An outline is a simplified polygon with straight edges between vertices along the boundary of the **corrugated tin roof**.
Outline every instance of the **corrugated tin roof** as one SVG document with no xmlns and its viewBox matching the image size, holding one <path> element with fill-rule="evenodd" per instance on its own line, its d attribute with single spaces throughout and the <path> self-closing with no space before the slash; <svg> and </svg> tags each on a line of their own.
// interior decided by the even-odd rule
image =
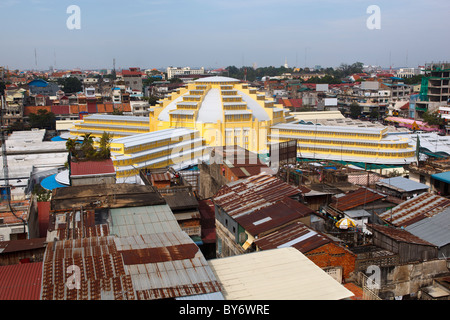
<svg viewBox="0 0 450 320">
<path fill-rule="evenodd" d="M 403 177 L 392 177 L 394 178 L 389 178 L 380 180 L 375 184 L 380 185 L 390 188 L 394 188 L 400 191 L 405 192 L 409 192 L 419 190 L 425 190 L 430 188 L 426 185 Z"/>
<path fill-rule="evenodd" d="M 371 190 L 367 188 L 361 188 L 357 190 L 337 199 L 331 206 L 339 210 L 344 211 L 363 205 L 369 203 L 382 199 L 387 197 L 387 196 L 377 192 Z"/>
<path fill-rule="evenodd" d="M 331 239 L 309 228 L 301 222 L 296 222 L 272 233 L 256 240 L 255 244 L 263 250 L 287 247 L 293 247 L 305 254 L 310 251 L 320 247 L 331 242 Z"/>
<path fill-rule="evenodd" d="M 219 206 L 232 217 L 236 218 L 262 208 L 267 207 L 276 202 L 286 197 L 296 195 L 302 192 L 298 189 L 288 184 L 271 175 L 262 172 L 261 174 L 227 184 L 219 190 L 213 200 L 214 203 Z"/>
<path fill-rule="evenodd" d="M 120 237 L 168 232 L 181 232 L 181 229 L 170 208 L 167 204 L 160 205 L 140 207 L 136 207 L 113 209 L 110 211 L 112 223 L 111 229 L 111 233 Z"/>
<path fill-rule="evenodd" d="M 400 204 L 392 209 L 378 215 L 380 218 L 397 226 L 402 226 L 406 227 L 427 217 L 430 217 L 441 212 L 446 208 L 450 206 L 450 200 L 441 196 L 426 192 L 419 195 Z"/>
<path fill-rule="evenodd" d="M 116 300 L 128 299 L 132 300 L 136 298 L 131 281 L 130 275 L 126 273 L 121 254 L 119 254 L 115 245 L 114 237 L 109 236 L 107 237 L 97 237 L 72 240 L 67 240 L 52 242 L 48 245 L 44 258 L 43 277 L 41 295 L 41 300 L 97 300 L 118 299 Z M 66 284 L 71 282 L 72 272 L 68 272 L 67 267 L 74 265 L 80 268 L 80 289 L 70 289 Z"/>
<path fill-rule="evenodd" d="M 220 285 L 199 249 L 184 232 L 162 233 L 137 236 L 115 239 L 118 251 L 124 258 L 125 268 L 130 275 L 137 299 L 154 299 L 169 298 L 212 293 L 221 291 Z"/>
<path fill-rule="evenodd" d="M 295 248 L 284 248 L 280 249 L 267 250 L 219 259 L 213 259 L 208 262 L 217 278 L 221 283 L 223 287 L 222 293 L 226 300 L 336 300 L 350 298 L 353 294 Z"/>
<path fill-rule="evenodd" d="M 431 243 L 439 247 L 445 246 L 450 243 L 450 208 L 448 208 L 443 211 L 431 217 L 426 218 L 419 221 L 406 227 L 405 229 L 414 235 Z"/>
<path fill-rule="evenodd" d="M 285 225 L 290 222 L 298 220 L 306 216 L 314 213 L 314 211 L 299 202 L 287 197 L 269 206 L 245 215 L 236 218 L 236 221 L 248 232 L 253 236 L 257 236 L 261 234 L 275 229 Z"/>
<path fill-rule="evenodd" d="M 118 183 L 114 184 L 107 184 L 74 186 L 63 188 L 57 188 L 52 191 L 52 195 L 51 204 L 52 210 L 65 210 L 73 208 L 79 209 L 82 205 L 85 208 L 111 208 L 134 207 L 163 204 L 165 203 L 164 199 L 157 193 L 154 187 L 146 185 L 142 185 L 123 183 Z"/>
<path fill-rule="evenodd" d="M 1 241 L 0 244 L 0 253 L 7 253 L 23 251 L 36 249 L 45 248 L 46 244 L 45 243 L 46 239 L 44 238 L 36 238 L 32 239 L 13 240 L 9 241 Z"/>
<path fill-rule="evenodd" d="M 403 242 L 422 245 L 431 246 L 436 246 L 412 234 L 406 230 L 393 227 L 373 224 L 366 224 L 369 229 L 377 231 L 399 242 Z"/>
<path fill-rule="evenodd" d="M 29 263 L 5 266 L 0 266 L 0 300 L 39 300 L 40 295 L 43 262 L 35 262 L 33 263 Z"/>
</svg>

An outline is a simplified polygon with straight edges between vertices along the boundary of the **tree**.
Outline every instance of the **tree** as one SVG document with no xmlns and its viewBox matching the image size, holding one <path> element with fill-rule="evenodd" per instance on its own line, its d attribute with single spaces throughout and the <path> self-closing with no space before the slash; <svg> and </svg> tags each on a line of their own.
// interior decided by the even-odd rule
<svg viewBox="0 0 450 320">
<path fill-rule="evenodd" d="M 377 109 L 373 108 L 372 107 L 369 117 L 372 118 L 378 119 L 379 117 L 379 113 Z"/>
<path fill-rule="evenodd" d="M 438 125 L 440 126 L 445 124 L 445 119 L 442 118 L 440 113 L 436 112 L 431 112 L 427 111 L 423 113 L 422 118 L 424 121 L 430 125 Z"/>
<path fill-rule="evenodd" d="M 352 102 L 352 104 L 350 106 L 350 117 L 354 119 L 357 119 L 361 114 L 361 108 L 358 103 L 354 102 Z"/>
<path fill-rule="evenodd" d="M 32 193 L 35 195 L 38 202 L 47 202 L 51 197 L 51 192 L 42 187 L 40 184 L 36 184 L 38 185 L 35 185 Z"/>
<path fill-rule="evenodd" d="M 29 116 L 29 120 L 31 127 L 35 128 L 44 129 L 55 130 L 56 124 L 56 119 L 55 114 L 45 109 L 38 109 L 37 114 L 31 113 Z"/>
<path fill-rule="evenodd" d="M 84 155 L 87 159 L 91 159 L 93 158 L 95 153 L 95 149 L 93 145 L 94 141 L 92 135 L 91 137 L 91 133 L 85 133 L 83 136 L 83 141 L 81 145 L 81 150 L 83 151 Z"/>
<path fill-rule="evenodd" d="M 77 143 L 75 139 L 73 139 L 69 138 L 66 142 L 66 148 L 73 156 L 77 157 L 76 151 L 76 147 Z"/>
<path fill-rule="evenodd" d="M 105 132 L 103 132 L 102 136 L 100 139 L 100 148 L 98 151 L 98 158 L 103 159 L 109 159 L 111 156 L 110 150 L 110 146 L 112 139 L 111 135 L 109 133 Z"/>
<path fill-rule="evenodd" d="M 78 78 L 74 77 L 70 77 L 68 78 L 64 78 L 59 80 L 58 83 L 63 86 L 63 91 L 66 93 L 74 93 L 82 91 L 82 83 Z"/>
</svg>

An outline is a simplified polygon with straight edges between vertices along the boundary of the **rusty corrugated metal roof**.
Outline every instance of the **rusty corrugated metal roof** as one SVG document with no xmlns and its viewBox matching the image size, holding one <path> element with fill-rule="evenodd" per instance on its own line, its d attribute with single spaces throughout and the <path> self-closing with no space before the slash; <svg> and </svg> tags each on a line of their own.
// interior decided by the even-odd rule
<svg viewBox="0 0 450 320">
<path fill-rule="evenodd" d="M 286 197 L 293 196 L 302 192 L 298 189 L 288 184 L 269 174 L 262 173 L 258 175 L 230 183 L 220 189 L 213 198 L 213 202 L 220 207 L 232 217 L 236 218 L 262 208 L 267 207 L 276 202 Z"/>
<path fill-rule="evenodd" d="M 125 269 L 131 276 L 137 299 L 151 299 L 174 298 L 184 296 L 221 292 L 221 287 L 199 249 L 184 232 L 168 232 L 163 233 L 151 234 L 115 239 L 118 251 L 124 258 Z"/>
<path fill-rule="evenodd" d="M 47 237 L 49 241 L 53 241 L 55 237 L 59 240 L 77 239 L 90 237 L 105 236 L 109 235 L 109 227 L 107 223 L 100 224 L 96 224 L 95 219 L 95 210 L 84 210 L 80 214 L 81 210 L 75 210 L 71 211 L 67 210 L 65 211 L 53 211 L 50 216 Z"/>
<path fill-rule="evenodd" d="M 0 253 L 7 253 L 23 251 L 31 250 L 36 249 L 40 249 L 45 248 L 46 244 L 45 242 L 46 238 L 35 238 L 31 239 L 12 240 L 8 241 L 0 241 Z"/>
<path fill-rule="evenodd" d="M 446 208 L 450 206 L 450 199 L 430 193 L 423 193 L 402 203 L 391 210 L 389 210 L 379 215 L 380 218 L 397 226 L 408 226 L 427 217 L 430 217 L 441 212 Z"/>
<path fill-rule="evenodd" d="M 44 258 L 43 265 L 43 274 L 41 296 L 41 300 L 105 300 L 109 299 L 120 300 L 125 299 L 134 300 L 136 297 L 133 288 L 130 275 L 125 272 L 124 264 L 120 252 L 119 254 L 114 242 L 114 237 L 109 236 L 107 237 L 96 237 L 72 240 L 67 240 L 52 242 L 48 245 Z M 69 289 L 67 284 L 71 282 L 72 273 L 67 271 L 67 268 L 72 265 L 77 266 L 80 270 L 80 289 Z"/>
<path fill-rule="evenodd" d="M 388 197 L 378 192 L 373 191 L 367 188 L 361 188 L 357 190 L 337 199 L 336 201 L 331 204 L 331 206 L 341 211 L 345 211 L 366 204 Z"/>
<path fill-rule="evenodd" d="M 310 251 L 320 247 L 331 242 L 331 239 L 322 234 L 315 231 L 309 228 L 304 224 L 300 222 L 295 222 L 275 232 L 256 240 L 255 244 L 263 250 L 267 250 L 272 249 L 286 247 L 293 247 L 305 254 Z"/>
<path fill-rule="evenodd" d="M 310 208 L 298 202 L 287 197 L 269 206 L 256 211 L 249 214 L 238 217 L 236 220 L 243 228 L 253 236 L 257 236 L 266 232 L 274 230 L 290 222 L 298 220 L 306 216 L 315 213 Z"/>
<path fill-rule="evenodd" d="M 97 236 L 49 242 L 44 258 L 44 266 L 41 299 L 46 300 L 103 300 L 108 299 L 123 300 L 174 298 L 184 296 L 220 292 L 221 286 L 210 269 L 202 253 L 187 234 L 182 232 L 178 225 L 173 232 L 166 232 L 155 227 L 152 234 L 137 234 L 120 237 L 114 236 Z M 69 289 L 66 284 L 71 275 L 67 272 L 67 267 L 72 265 L 79 266 L 81 289 Z M 162 224 L 160 219 L 154 220 L 147 212 L 149 223 Z M 137 208 L 130 208 L 132 214 Z M 145 215 L 146 210 L 142 210 L 141 215 Z M 176 221 L 172 215 L 172 220 Z"/>
<path fill-rule="evenodd" d="M 418 237 L 403 229 L 387 226 L 378 225 L 372 224 L 366 224 L 369 229 L 377 231 L 399 242 L 405 242 L 415 244 L 430 246 L 436 247 L 435 245 L 428 242 Z"/>
</svg>

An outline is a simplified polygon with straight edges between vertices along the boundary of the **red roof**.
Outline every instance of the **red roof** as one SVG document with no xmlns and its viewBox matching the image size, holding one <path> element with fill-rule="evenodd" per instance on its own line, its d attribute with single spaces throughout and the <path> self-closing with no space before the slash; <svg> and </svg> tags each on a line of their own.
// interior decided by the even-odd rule
<svg viewBox="0 0 450 320">
<path fill-rule="evenodd" d="M 71 162 L 71 176 L 84 175 L 92 175 L 101 174 L 116 173 L 111 158 L 106 160 L 98 161 L 91 161 Z"/>
<path fill-rule="evenodd" d="M 139 71 L 134 71 L 126 70 L 122 70 L 122 75 L 125 76 L 140 76 L 143 74 Z"/>
<path fill-rule="evenodd" d="M 56 115 L 65 115 L 70 113 L 70 110 L 69 105 L 56 105 L 51 107 L 51 112 L 52 112 Z"/>
<path fill-rule="evenodd" d="M 39 300 L 40 296 L 42 272 L 42 262 L 36 262 L 34 263 L 29 263 L 5 266 L 0 266 L 0 300 Z"/>
<path fill-rule="evenodd" d="M 386 198 L 386 196 L 374 191 L 365 188 L 361 188 L 357 190 L 337 199 L 331 206 L 342 211 L 346 211 L 364 204 L 370 203 L 381 199 Z"/>
</svg>

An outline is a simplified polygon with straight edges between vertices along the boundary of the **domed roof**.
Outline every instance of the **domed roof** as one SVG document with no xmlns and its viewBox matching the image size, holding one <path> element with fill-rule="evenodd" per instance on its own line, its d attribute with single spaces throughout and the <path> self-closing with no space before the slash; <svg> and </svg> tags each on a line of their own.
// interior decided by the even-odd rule
<svg viewBox="0 0 450 320">
<path fill-rule="evenodd" d="M 227 115 L 247 116 L 251 114 L 251 119 L 261 121 L 269 121 L 271 119 L 268 113 L 260 103 L 240 86 L 240 80 L 228 77 L 214 76 L 203 78 L 195 80 L 195 86 L 179 96 L 165 106 L 163 110 L 159 113 L 158 120 L 163 121 L 170 121 L 170 114 L 183 117 L 196 115 L 193 121 L 199 123 L 211 123 L 224 122 Z M 197 86 L 204 84 L 209 88 L 205 90 Z M 225 89 L 222 85 L 233 86 Z M 184 107 L 178 108 L 179 105 L 188 107 Z"/>
<path fill-rule="evenodd" d="M 207 77 L 198 79 L 193 82 L 205 82 L 211 83 L 230 82 L 240 82 L 240 80 L 234 78 L 219 76 L 210 76 L 212 77 Z"/>
</svg>

